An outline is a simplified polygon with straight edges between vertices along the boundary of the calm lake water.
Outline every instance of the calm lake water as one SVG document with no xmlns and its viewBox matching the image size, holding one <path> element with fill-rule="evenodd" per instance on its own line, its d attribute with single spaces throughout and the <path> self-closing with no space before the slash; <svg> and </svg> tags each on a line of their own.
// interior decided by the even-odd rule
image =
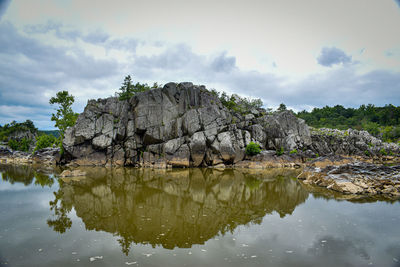
<svg viewBox="0 0 400 267">
<path fill-rule="evenodd" d="M 54 177 L 61 171 L 39 167 L 0 165 L 1 178 L 0 187 L 0 266 L 232 266 L 400 266 L 400 202 L 388 202 L 369 199 L 355 200 L 343 200 L 343 196 L 327 194 L 314 188 L 305 188 L 295 178 L 298 172 L 284 169 L 235 171 L 230 169 L 222 171 L 207 169 L 155 170 L 87 168 L 87 177 L 79 180 L 61 180 Z"/>
</svg>

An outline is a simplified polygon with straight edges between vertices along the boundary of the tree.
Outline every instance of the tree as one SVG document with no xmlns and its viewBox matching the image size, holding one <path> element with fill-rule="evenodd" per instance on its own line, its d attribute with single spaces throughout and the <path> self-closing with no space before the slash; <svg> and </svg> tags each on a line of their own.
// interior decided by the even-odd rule
<svg viewBox="0 0 400 267">
<path fill-rule="evenodd" d="M 118 95 L 120 100 L 126 100 L 132 97 L 135 93 L 142 92 L 152 89 L 145 83 L 146 84 L 140 84 L 138 81 L 135 85 L 132 83 L 132 79 L 130 75 L 129 75 L 125 77 L 121 87 L 119 88 L 120 92 L 117 92 Z M 157 88 L 159 84 L 155 83 L 154 82 L 153 88 Z"/>
<path fill-rule="evenodd" d="M 132 82 L 132 79 L 130 75 L 126 76 L 122 85 L 119 90 L 122 92 L 118 93 L 120 101 L 121 100 L 126 100 L 130 98 L 134 94 L 133 92 L 134 86 Z"/>
<path fill-rule="evenodd" d="M 283 103 L 281 103 L 277 110 L 279 111 L 283 111 L 287 110 L 287 108 L 285 104 Z"/>
<path fill-rule="evenodd" d="M 66 129 L 74 125 L 78 116 L 78 113 L 74 113 L 71 107 L 74 102 L 74 96 L 69 95 L 68 91 L 61 91 L 56 94 L 56 97 L 52 97 L 49 102 L 51 105 L 58 104 L 59 106 L 56 114 L 52 114 L 51 120 L 55 122 L 55 126 L 59 129 L 61 142 L 59 143 L 62 149 L 62 142 L 64 138 L 64 134 Z"/>
</svg>

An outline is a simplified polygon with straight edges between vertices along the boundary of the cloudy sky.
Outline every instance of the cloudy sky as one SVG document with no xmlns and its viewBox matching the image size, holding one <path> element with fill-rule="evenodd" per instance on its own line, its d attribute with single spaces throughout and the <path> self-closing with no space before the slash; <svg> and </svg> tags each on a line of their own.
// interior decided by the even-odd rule
<svg viewBox="0 0 400 267">
<path fill-rule="evenodd" d="M 261 98 L 266 107 L 276 108 L 282 102 L 296 111 L 337 104 L 352 107 L 370 103 L 380 106 L 387 104 L 400 105 L 400 0 L 305 0 L 301 1 L 239 0 L 170 0 L 92 1 L 70 0 L 53 1 L 39 0 L 0 0 L 0 126 L 13 120 L 22 121 L 31 118 L 40 129 L 54 129 L 50 117 L 55 108 L 48 104 L 49 99 L 61 90 L 67 90 L 76 97 L 75 111 L 81 113 L 88 99 L 113 96 L 120 86 L 125 76 L 131 73 L 135 82 L 160 83 L 188 81 L 243 96 Z"/>
</svg>

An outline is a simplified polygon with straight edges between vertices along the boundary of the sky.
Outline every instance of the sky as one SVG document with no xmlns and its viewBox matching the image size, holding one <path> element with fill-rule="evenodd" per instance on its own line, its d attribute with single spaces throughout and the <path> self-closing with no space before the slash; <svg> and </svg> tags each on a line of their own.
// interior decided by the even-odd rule
<svg viewBox="0 0 400 267">
<path fill-rule="evenodd" d="M 386 104 L 400 105 L 400 0 L 308 0 L 298 1 L 282 0 L 278 1 L 262 0 L 168 0 L 91 1 L 71 0 L 53 1 L 41 0 L 0 0 L 0 126 L 15 120 L 19 122 L 31 119 L 39 129 L 54 129 L 54 124 L 50 119 L 56 107 L 49 105 L 49 99 L 59 91 L 66 90 L 75 96 L 74 111 L 82 112 L 88 100 L 114 96 L 126 76 L 131 75 L 134 81 L 147 84 L 189 81 L 222 91 L 252 98 L 262 98 L 265 108 L 277 108 L 281 102 L 295 111 L 339 104 L 348 108 L 370 103 L 380 107 Z"/>
</svg>

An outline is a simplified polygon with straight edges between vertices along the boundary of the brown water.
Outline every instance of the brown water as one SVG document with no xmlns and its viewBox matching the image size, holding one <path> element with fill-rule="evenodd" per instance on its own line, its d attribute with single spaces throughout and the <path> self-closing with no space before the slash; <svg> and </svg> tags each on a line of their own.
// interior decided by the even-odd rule
<svg viewBox="0 0 400 267">
<path fill-rule="evenodd" d="M 385 202 L 365 199 L 353 202 L 340 200 L 343 196 L 322 197 L 315 189 L 303 187 L 295 178 L 298 172 L 285 169 L 259 170 L 226 170 L 222 171 L 207 169 L 159 170 L 86 168 L 87 176 L 80 179 L 57 179 L 53 177 L 60 171 L 20 166 L 0 165 L 2 180 L 0 184 L 0 265 L 11 266 L 176 266 L 345 266 L 398 266 L 400 259 L 400 202 Z"/>
</svg>

